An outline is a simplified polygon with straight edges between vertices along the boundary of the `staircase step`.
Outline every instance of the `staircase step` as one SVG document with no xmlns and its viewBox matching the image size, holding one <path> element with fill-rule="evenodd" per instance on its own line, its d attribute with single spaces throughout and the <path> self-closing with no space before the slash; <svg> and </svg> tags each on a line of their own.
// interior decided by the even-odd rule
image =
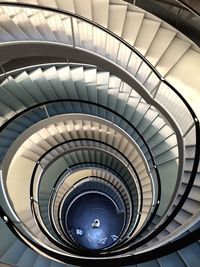
<svg viewBox="0 0 200 267">
<path fill-rule="evenodd" d="M 108 29 L 113 32 L 119 36 L 123 35 L 122 34 L 123 29 L 126 15 L 127 7 L 128 6 L 117 5 L 113 5 L 115 4 L 109 6 L 108 26 Z M 116 21 L 116 16 L 119 19 L 117 20 Z"/>
</svg>

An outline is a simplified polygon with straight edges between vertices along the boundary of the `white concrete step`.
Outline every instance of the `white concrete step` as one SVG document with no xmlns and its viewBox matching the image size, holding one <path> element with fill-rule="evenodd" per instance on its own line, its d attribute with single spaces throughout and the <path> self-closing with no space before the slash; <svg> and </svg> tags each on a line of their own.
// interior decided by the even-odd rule
<svg viewBox="0 0 200 267">
<path fill-rule="evenodd" d="M 99 0 L 101 1 L 92 0 L 92 20 L 97 23 L 104 27 L 107 27 L 108 25 L 109 6 L 109 0 Z"/>
<path fill-rule="evenodd" d="M 144 17 L 144 13 L 129 11 L 127 11 L 124 26 L 122 36 L 123 39 L 129 43 L 129 44 L 134 45 L 136 39 L 138 34 Z M 133 26 L 134 24 L 134 28 Z"/>
<path fill-rule="evenodd" d="M 125 20 L 127 8 L 127 6 L 115 5 L 110 5 L 109 7 L 108 24 L 108 29 L 119 36 L 123 35 L 122 34 Z"/>
<path fill-rule="evenodd" d="M 91 20 L 92 18 L 92 0 L 78 1 L 80 0 L 74 0 L 74 5 L 76 13 L 78 13 L 78 14 Z"/>
<path fill-rule="evenodd" d="M 160 26 L 160 24 L 159 22 L 144 18 L 141 26 L 134 46 L 141 54 L 146 55 L 146 53 L 152 42 L 157 33 L 158 30 Z"/>
<path fill-rule="evenodd" d="M 57 6 L 59 9 L 64 10 L 68 10 L 70 12 L 75 12 L 75 8 L 74 1 L 72 0 L 62 1 L 64 0 L 56 0 Z"/>
</svg>

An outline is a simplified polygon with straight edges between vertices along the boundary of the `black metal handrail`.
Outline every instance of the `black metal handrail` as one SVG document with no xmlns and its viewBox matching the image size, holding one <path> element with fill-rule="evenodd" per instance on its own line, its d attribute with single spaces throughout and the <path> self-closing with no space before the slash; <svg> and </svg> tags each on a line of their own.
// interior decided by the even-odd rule
<svg viewBox="0 0 200 267">
<path fill-rule="evenodd" d="M 161 81 L 165 83 L 165 79 L 154 67 L 142 54 L 127 42 L 122 38 L 116 34 L 112 32 L 108 29 L 95 22 L 75 13 L 59 9 L 51 8 L 53 7 L 37 6 L 32 4 L 15 2 L 15 3 L 0 1 L 0 6 L 4 6 L 2 5 L 8 6 L 12 6 L 28 8 L 37 9 L 52 12 L 65 15 L 71 16 L 71 17 L 79 19 L 98 28 L 107 33 L 122 43 L 127 47 L 133 52 L 141 58 L 149 67 Z"/>
<path fill-rule="evenodd" d="M 196 10 L 194 6 L 194 4 L 193 6 L 191 1 L 190 4 L 185 2 L 186 1 L 180 0 L 175 0 L 176 2 L 180 4 L 183 8 L 187 9 L 189 12 L 193 13 L 196 17 L 200 18 L 200 14 L 199 11 Z M 199 7 L 200 9 L 200 4 Z"/>
<path fill-rule="evenodd" d="M 101 141 L 98 141 L 98 143 L 104 144 L 113 149 L 118 153 L 124 158 L 127 160 L 128 164 L 133 170 L 136 177 L 138 181 L 139 189 L 142 190 L 141 182 L 140 181 L 137 173 L 134 167 L 131 163 L 127 157 L 126 157 L 118 150 L 111 145 L 109 145 Z M 71 143 L 69 142 L 84 141 L 93 141 L 97 142 L 97 140 L 89 139 L 84 139 L 78 138 L 80 139 L 73 139 L 73 141 L 69 140 L 70 141 L 66 141 L 52 148 L 47 151 L 49 153 L 54 149 L 64 144 Z M 130 196 L 131 196 L 132 202 L 133 203 L 135 203 L 136 199 L 133 199 L 132 193 L 131 193 L 130 189 L 122 177 L 122 176 L 117 175 L 120 177 L 120 180 L 124 185 L 128 191 Z M 139 214 L 138 218 L 137 223 L 132 231 L 133 232 L 136 228 L 137 225 L 138 225 L 140 217 L 141 217 L 140 213 L 142 212 L 143 198 L 141 193 L 140 207 Z M 34 174 L 36 173 L 37 169 L 37 168 L 40 164 L 40 163 L 47 154 L 46 152 L 44 156 L 43 154 L 38 160 L 35 166 L 33 173 Z M 30 189 L 32 189 L 30 193 L 31 198 L 33 198 L 33 191 L 34 175 L 33 175 L 31 179 L 31 184 Z M 58 178 L 53 186 L 54 189 L 56 189 L 57 185 L 60 181 L 61 174 Z M 116 173 L 115 170 L 110 167 L 110 169 L 108 168 L 116 177 Z M 70 166 L 70 170 L 79 165 L 81 162 L 80 163 Z M 65 151 L 67 152 L 62 152 L 64 153 L 58 156 L 58 157 L 62 157 L 65 153 L 69 153 L 71 151 Z M 42 176 L 41 174 L 41 178 L 39 182 L 38 188 L 39 188 L 41 183 Z M 84 163 L 89 163 L 87 162 L 82 162 L 82 165 Z M 132 218 L 133 221 L 136 218 Z M 101 165 L 98 162 L 99 166 Z M 43 171 L 45 171 L 46 167 L 45 168 Z M 66 171 L 65 169 L 64 174 Z M 54 159 L 57 160 L 57 158 Z M 53 190 L 52 193 L 54 192 Z"/>
<path fill-rule="evenodd" d="M 182 199 L 168 218 L 168 221 L 171 221 L 172 217 L 176 216 L 176 215 L 180 209 L 183 205 L 192 187 L 195 177 L 199 161 L 200 143 L 200 139 L 199 122 L 194 112 L 190 106 L 187 102 L 178 91 L 163 78 L 151 65 L 143 56 L 134 49 L 127 43 L 119 37 L 109 31 L 98 25 L 93 22 L 90 21 L 77 15 L 71 14 L 68 12 L 59 11 L 61 13 L 66 15 L 70 15 L 74 17 L 78 18 L 102 29 L 113 36 L 128 47 L 139 56 L 142 60 L 146 62 L 146 63 L 160 80 L 161 81 L 171 88 L 173 92 L 175 92 L 183 102 L 189 111 L 193 119 L 196 135 L 196 145 L 194 163 L 192 168 L 192 172 L 189 183 L 187 189 L 184 193 Z M 54 9 L 52 8 L 46 8 L 42 7 L 42 9 L 49 11 L 58 12 L 58 11 Z M 35 6 L 26 4 L 27 5 L 21 4 L 20 3 L 21 6 L 25 7 L 30 7 L 35 8 Z M 4 2 L 0 4 L 8 5 L 12 5 L 13 6 L 15 4 L 9 3 L 4 3 Z M 164 247 L 170 246 L 173 247 L 171 243 L 170 245 L 165 245 Z M 179 244 L 178 240 L 173 243 Z M 165 228 L 166 224 L 163 224 L 163 229 Z M 199 237 L 197 236 L 196 235 L 195 240 Z M 194 236 L 191 235 L 193 238 L 194 241 Z M 181 238 L 185 240 L 187 239 Z M 174 216 L 171 215 L 173 214 Z M 168 251 L 170 250 L 169 248 Z"/>
<path fill-rule="evenodd" d="M 34 247 L 44 253 L 48 257 L 54 258 L 60 261 L 76 265 L 86 266 L 90 267 L 97 266 L 101 267 L 102 265 L 110 267 L 111 266 L 121 266 L 134 264 L 140 263 L 152 260 L 157 258 L 163 256 L 167 255 L 187 246 L 194 242 L 200 238 L 200 228 L 198 228 L 192 232 L 188 235 L 180 238 L 181 239 L 176 240 L 172 243 L 163 246 L 155 249 L 149 252 L 147 252 L 137 255 L 129 255 L 125 256 L 121 255 L 121 257 L 113 258 L 114 257 L 108 258 L 87 258 L 81 259 L 76 257 L 72 257 L 53 251 L 55 250 L 50 250 L 35 242 L 26 236 L 22 233 L 20 233 L 13 223 L 0 206 L 0 216 L 3 220 L 6 216 L 6 224 L 12 233 L 21 241 L 27 246 L 27 242 L 24 242 L 27 238 L 28 244 L 32 249 Z"/>
<path fill-rule="evenodd" d="M 51 103 L 63 102 L 65 101 L 71 103 L 69 102 L 74 102 L 79 103 L 77 102 L 86 103 L 91 105 L 95 105 L 103 107 L 107 110 L 111 111 L 112 112 L 117 116 L 126 121 L 138 134 L 142 140 L 145 140 L 141 134 L 138 131 L 131 123 L 116 112 L 109 108 L 103 106 L 99 104 L 94 103 L 87 101 L 81 100 L 83 101 L 75 100 L 68 100 L 49 101 L 48 104 Z M 37 168 L 44 157 L 54 149 L 62 144 L 70 142 L 71 141 L 61 143 L 50 149 L 43 154 L 38 160 L 33 171 L 30 186 L 30 197 L 33 198 L 33 189 L 34 177 L 37 170 Z M 159 207 L 160 195 L 161 190 L 160 189 L 161 185 L 159 177 L 160 177 L 157 168 L 154 168 L 157 170 L 156 175 L 158 172 L 158 178 L 157 176 L 158 182 L 158 194 L 156 202 L 157 203 L 152 213 L 149 222 L 148 220 L 149 225 L 151 223 L 151 219 L 153 219 L 154 215 Z M 120 154 L 124 157 L 125 157 L 129 165 L 134 171 L 138 181 L 140 190 L 142 193 L 142 187 L 138 176 L 136 171 L 135 171 L 134 167 L 128 159 L 119 151 Z M 139 219 L 140 220 L 143 203 L 143 197 L 141 194 L 141 201 L 139 214 L 137 223 L 132 231 L 133 233 L 139 223 Z M 147 141 L 145 141 L 145 145 L 146 145 L 148 151 L 150 152 L 151 150 L 148 146 L 146 142 Z M 150 155 L 152 158 L 153 164 L 155 163 L 154 160 L 154 159 L 151 151 Z M 40 224 L 39 220 L 38 219 L 37 222 L 39 224 L 40 230 L 42 227 Z M 111 145 L 105 144 L 107 145 L 113 148 Z M 39 104 L 35 106 L 39 107 Z M 44 104 L 40 104 L 42 106 L 45 104 L 43 103 Z M 77 140 L 81 140 L 82 139 L 77 139 Z M 72 140 L 75 141 L 77 141 L 76 140 Z M 115 148 L 114 148 L 115 150 L 117 149 Z M 42 232 L 45 233 L 45 231 Z"/>
<path fill-rule="evenodd" d="M 161 185 L 159 172 L 152 152 L 145 139 L 140 133 L 137 128 L 128 121 L 128 120 L 118 113 L 110 108 L 97 103 L 92 103 L 94 102 L 83 100 L 67 99 L 65 99 L 60 100 L 54 100 L 46 102 L 43 102 L 30 107 L 18 113 L 10 119 L 3 124 L 0 128 L 0 133 L 4 129 L 17 118 L 26 113 L 35 109 L 35 108 L 42 107 L 42 106 L 54 103 L 63 102 L 67 102 L 84 103 L 97 106 L 107 110 L 112 113 L 124 120 L 130 127 L 132 127 L 137 134 L 141 139 L 145 145 L 147 149 L 153 164 L 157 179 L 158 187 L 158 192 L 157 196 L 156 205 L 155 205 L 149 221 L 148 220 L 148 224 L 150 224 L 157 211 L 158 210 L 161 196 Z M 30 191 L 34 190 L 33 189 L 33 181 L 31 178 Z M 33 174 L 37 171 L 34 169 Z M 139 182 L 140 189 L 141 191 L 141 185 Z M 45 156 L 48 152 L 48 151 L 43 155 Z M 31 196 L 34 194 L 32 193 L 29 195 Z M 141 197 L 141 204 L 142 202 L 142 195 Z"/>
<path fill-rule="evenodd" d="M 200 44 L 200 33 L 199 29 L 200 21 L 200 15 L 193 5 L 189 4 L 184 1 L 180 0 L 166 1 L 168 0 L 147 0 L 149 1 L 143 0 L 122 0 L 124 1 L 137 6 L 151 13 L 170 24 L 192 40 L 193 41 L 199 46 Z M 172 10 L 173 6 L 179 10 L 178 14 L 173 13 Z M 182 16 L 186 14 L 190 15 L 190 19 L 186 19 Z M 200 7 L 199 5 L 199 9 L 200 11 Z M 191 19 L 193 18 L 194 20 Z"/>
<path fill-rule="evenodd" d="M 61 228 L 69 240 L 70 238 L 69 229 L 65 229 L 61 224 L 61 221 L 63 225 L 64 217 L 66 212 L 65 210 L 63 211 L 64 207 L 66 210 L 66 206 L 68 206 L 74 198 L 74 194 L 72 197 L 71 195 L 72 191 L 70 189 L 64 193 L 62 198 L 59 204 L 58 209 L 58 220 Z M 125 202 L 121 193 L 121 192 L 116 189 L 115 188 L 111 182 L 107 181 L 106 184 L 107 186 L 112 188 L 112 191 L 116 193 L 122 199 L 120 200 L 123 204 L 123 208 L 126 210 L 127 210 L 124 204 L 124 202 Z M 118 242 L 114 245 L 116 248 L 116 244 L 120 242 L 120 240 L 124 234 L 124 229 L 126 224 L 125 222 L 127 219 L 126 212 L 124 212 L 126 220 L 124 222 L 123 226 L 123 230 L 119 236 Z M 79 181 L 74 184 L 73 187 L 75 186 L 75 187 L 81 183 L 86 179 L 88 178 L 87 175 L 86 177 L 82 177 Z M 100 183 L 100 179 L 101 180 L 104 181 L 104 179 L 98 176 L 93 176 L 93 175 L 89 177 L 92 178 L 98 178 L 99 180 L 94 182 L 95 184 L 96 182 Z M 83 193 L 85 190 L 89 191 L 90 189 L 82 189 Z M 119 210 L 118 204 L 116 202 L 116 208 Z M 84 248 L 81 248 L 81 250 L 83 249 L 84 251 Z M 73 189 L 76 190 L 76 189 L 77 188 Z M 99 192 L 101 191 L 100 189 Z M 93 190 L 92 188 L 91 190 Z M 60 217 L 59 215 L 60 213 Z"/>
<path fill-rule="evenodd" d="M 180 6 L 188 11 L 192 13 L 197 17 L 200 17 L 200 13 L 196 10 L 195 11 L 195 7 L 192 5 L 192 1 L 191 4 L 184 2 L 186 1 L 180 0 L 175 0 L 171 1 L 165 0 L 155 0 L 158 2 L 162 4 L 163 3 L 165 3 L 171 5 L 173 8 L 173 6 L 177 7 L 181 7 Z M 124 2 L 128 2 L 129 4 L 133 4 L 137 6 L 139 6 L 138 1 L 136 0 L 123 0 Z M 144 0 L 143 0 L 144 2 L 146 1 Z"/>
<path fill-rule="evenodd" d="M 118 175 L 120 174 L 115 173 L 115 170 L 111 170 L 111 169 L 101 164 L 87 163 L 79 163 L 81 164 L 76 164 L 70 167 L 70 171 L 72 171 L 78 168 L 78 169 L 87 168 L 100 168 L 103 170 L 108 171 L 113 174 L 113 175 L 119 179 L 120 179 L 121 183 L 123 183 L 123 180 L 121 176 Z M 51 225 L 52 225 L 55 232 L 57 232 L 57 230 L 54 225 L 52 217 L 51 208 L 52 202 L 56 193 L 56 189 L 58 185 L 58 184 L 63 176 L 63 175 L 68 173 L 69 171 L 69 169 L 67 168 L 60 174 L 57 180 L 53 186 L 54 190 L 51 191 L 49 198 L 49 208 L 50 219 Z M 123 185 L 127 191 L 129 195 L 131 194 L 130 189 L 123 184 Z M 120 192 L 121 197 L 123 198 L 123 197 Z M 126 207 L 125 205 L 125 209 L 127 209 Z M 93 175 L 92 177 L 94 177 Z M 110 183 L 109 181 L 108 183 Z"/>
<path fill-rule="evenodd" d="M 35 166 L 31 180 L 30 189 L 30 195 L 33 199 L 33 191 L 34 177 L 38 167 L 43 159 L 53 150 L 62 145 L 65 144 L 72 142 L 70 139 L 69 141 L 65 141 L 51 148 L 42 155 L 38 160 Z M 117 149 L 110 145 L 98 140 L 99 141 L 98 142 L 106 145 L 113 149 L 117 152 L 128 162 L 128 167 L 129 165 L 132 169 L 135 175 L 139 186 L 140 192 L 142 192 L 142 186 L 138 175 L 137 172 L 132 164 L 128 158 L 124 155 Z M 154 208 L 152 213 L 151 212 L 151 216 L 153 219 L 153 214 L 156 213 L 157 209 L 155 209 L 159 207 L 159 204 L 158 204 L 160 200 L 159 195 L 160 197 L 160 191 L 161 186 L 160 182 L 159 177 L 157 177 L 158 189 L 159 192 L 158 193 L 156 201 L 156 205 Z M 141 193 L 140 207 L 138 221 L 134 228 L 131 232 L 132 234 L 136 228 L 137 224 L 138 225 L 142 210 L 143 202 L 143 197 Z M 82 139 L 78 138 L 80 139 L 73 139 L 73 142 L 78 141 L 84 140 L 91 141 L 97 141 L 97 140 L 89 139 Z M 137 131 L 135 127 L 131 124 L 134 130 Z M 146 150 L 151 151 L 151 150 L 148 146 Z M 56 158 L 49 164 L 51 164 L 58 158 Z M 38 187 L 40 187 L 41 179 L 40 179 Z M 138 135 L 141 137 L 142 136 L 138 131 Z M 91 103 L 89 104 L 92 105 L 97 105 L 93 103 Z M 62 156 L 62 154 L 59 154 L 58 157 Z M 45 168 L 43 171 L 44 172 L 47 167 L 46 165 Z M 69 102 L 71 100 L 67 101 L 67 102 L 71 103 L 73 101 Z M 151 224 L 151 220 L 147 222 Z M 54 189 L 57 183 L 53 186 Z M 64 154 L 69 152 L 63 152 L 63 154 Z M 79 101 L 79 102 L 83 102 L 82 101 Z M 83 101 L 84 102 L 86 102 L 87 101 Z M 89 103 L 88 100 L 87 103 Z M 150 155 L 151 157 L 153 156 L 151 155 Z"/>
</svg>

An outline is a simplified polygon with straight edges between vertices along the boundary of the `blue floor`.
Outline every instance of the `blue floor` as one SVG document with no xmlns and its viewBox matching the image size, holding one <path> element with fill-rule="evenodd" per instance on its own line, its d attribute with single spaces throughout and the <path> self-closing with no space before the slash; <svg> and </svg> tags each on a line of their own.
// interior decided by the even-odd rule
<svg viewBox="0 0 200 267">
<path fill-rule="evenodd" d="M 123 229 L 124 219 L 124 214 L 118 214 L 114 205 L 108 198 L 100 194 L 91 193 L 82 196 L 75 201 L 70 208 L 66 220 L 66 226 L 68 230 L 72 235 L 75 241 L 81 246 L 87 249 L 94 250 L 104 249 L 105 248 L 111 246 L 116 243 L 120 234 Z"/>
</svg>

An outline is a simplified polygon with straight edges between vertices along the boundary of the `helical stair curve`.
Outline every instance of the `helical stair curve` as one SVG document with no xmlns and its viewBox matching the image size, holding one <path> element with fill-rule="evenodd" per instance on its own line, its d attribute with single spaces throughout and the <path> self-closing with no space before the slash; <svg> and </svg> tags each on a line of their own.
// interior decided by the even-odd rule
<svg viewBox="0 0 200 267">
<path fill-rule="evenodd" d="M 45 266 L 49 267 L 70 266 L 133 266 L 140 267 L 199 266 L 199 238 L 200 193 L 199 172 L 200 136 L 197 103 L 200 65 L 196 63 L 200 58 L 196 31 L 183 30 L 187 37 L 159 18 L 145 11 L 145 1 L 135 1 L 131 4 L 117 0 L 72 0 L 68 1 L 54 0 L 40 0 L 22 1 L 0 1 L 0 61 L 1 65 L 0 84 L 0 166 L 1 190 L 0 225 L 0 266 L 32 267 Z M 196 25 L 199 21 L 197 12 L 177 0 L 178 4 L 171 7 L 173 12 L 181 5 Z M 156 4 L 151 0 L 152 6 L 146 4 L 146 9 L 157 15 Z M 177 29 L 183 29 L 177 22 Z M 169 23 L 170 15 L 165 19 Z"/>
</svg>

